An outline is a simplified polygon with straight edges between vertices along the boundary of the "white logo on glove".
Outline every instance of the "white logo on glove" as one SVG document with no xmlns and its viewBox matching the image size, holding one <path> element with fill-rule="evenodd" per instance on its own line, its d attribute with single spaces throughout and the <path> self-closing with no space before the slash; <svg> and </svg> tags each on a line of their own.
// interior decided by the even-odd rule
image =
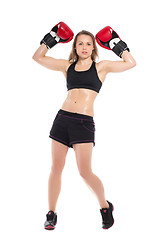
<svg viewBox="0 0 160 240">
<path fill-rule="evenodd" d="M 55 37 L 55 39 L 58 43 L 60 39 L 60 38 L 54 31 L 51 31 L 50 33 L 53 38 Z"/>
<path fill-rule="evenodd" d="M 119 38 L 115 38 L 113 39 L 109 42 L 109 45 L 111 49 L 121 40 Z"/>
</svg>

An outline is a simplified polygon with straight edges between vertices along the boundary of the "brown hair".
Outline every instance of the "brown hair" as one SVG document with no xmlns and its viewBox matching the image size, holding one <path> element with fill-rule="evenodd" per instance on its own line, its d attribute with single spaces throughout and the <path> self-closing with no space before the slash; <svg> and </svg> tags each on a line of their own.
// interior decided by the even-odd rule
<svg viewBox="0 0 160 240">
<path fill-rule="evenodd" d="M 97 56 L 98 58 L 98 50 L 96 44 L 95 38 L 93 34 L 85 30 L 80 31 L 75 37 L 74 40 L 72 47 L 72 50 L 69 56 L 69 59 L 67 59 L 71 62 L 73 62 L 78 61 L 78 57 L 79 57 L 77 53 L 76 52 L 76 44 L 78 36 L 84 34 L 84 35 L 88 35 L 92 38 L 93 42 L 93 46 L 94 48 L 92 52 L 91 58 L 94 62 L 96 59 Z"/>
</svg>

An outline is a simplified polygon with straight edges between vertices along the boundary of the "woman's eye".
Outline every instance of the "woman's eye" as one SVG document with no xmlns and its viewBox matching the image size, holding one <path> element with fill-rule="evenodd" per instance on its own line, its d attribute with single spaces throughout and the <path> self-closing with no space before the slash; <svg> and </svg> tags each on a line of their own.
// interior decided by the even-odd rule
<svg viewBox="0 0 160 240">
<path fill-rule="evenodd" d="M 90 46 L 92 44 L 88 43 L 86 44 Z M 79 43 L 79 45 L 83 45 L 83 43 Z"/>
</svg>

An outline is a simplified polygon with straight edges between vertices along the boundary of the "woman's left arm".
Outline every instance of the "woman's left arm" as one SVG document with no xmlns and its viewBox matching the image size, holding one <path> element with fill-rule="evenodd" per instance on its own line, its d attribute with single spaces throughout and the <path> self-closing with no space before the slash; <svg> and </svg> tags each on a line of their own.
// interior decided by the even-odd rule
<svg viewBox="0 0 160 240">
<path fill-rule="evenodd" d="M 135 60 L 130 53 L 126 50 L 124 51 L 123 52 L 121 56 L 123 60 L 124 61 L 113 61 L 105 60 L 101 61 L 98 63 L 100 71 L 105 72 L 106 74 L 110 72 L 122 72 L 130 69 L 136 66 L 136 62 Z"/>
<path fill-rule="evenodd" d="M 130 53 L 130 51 L 127 45 L 124 41 L 122 41 L 118 34 L 109 26 L 107 26 L 98 32 L 95 37 L 97 42 L 101 47 L 111 50 L 117 55 L 124 60 L 122 61 L 107 61 L 107 60 L 99 62 L 97 65 L 100 71 L 104 78 L 104 75 L 110 72 L 122 72 L 130 69 L 136 66 L 136 62 Z"/>
</svg>

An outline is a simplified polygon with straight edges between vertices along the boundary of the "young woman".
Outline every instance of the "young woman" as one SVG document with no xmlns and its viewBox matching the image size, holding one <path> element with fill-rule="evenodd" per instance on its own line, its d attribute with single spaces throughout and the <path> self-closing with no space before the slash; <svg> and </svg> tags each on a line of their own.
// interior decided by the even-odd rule
<svg viewBox="0 0 160 240">
<path fill-rule="evenodd" d="M 95 63 L 98 52 L 94 36 L 89 32 L 84 30 L 78 33 L 75 37 L 71 53 L 68 60 L 51 58 L 53 57 L 46 56 L 47 50 L 59 43 L 59 42 L 64 43 L 71 41 L 73 37 L 73 32 L 65 23 L 61 22 L 53 27 L 51 31 L 45 35 L 40 44 L 41 44 L 33 56 L 34 60 L 43 66 L 56 71 L 60 71 L 65 75 L 68 92 L 68 95 L 61 108 L 58 112 L 54 120 L 49 136 L 52 140 L 52 165 L 48 185 L 48 191 L 49 211 L 46 215 L 47 218 L 44 225 L 45 229 L 51 230 L 55 228 L 57 221 L 56 205 L 61 188 L 61 177 L 64 166 L 67 153 L 69 147 L 74 148 L 78 168 L 80 175 L 96 195 L 100 206 L 100 212 L 102 216 L 102 228 L 107 229 L 113 225 L 114 221 L 113 214 L 112 216 L 113 207 L 112 203 L 106 200 L 103 185 L 101 181 L 92 171 L 91 160 L 92 162 L 92 151 L 95 144 L 94 134 L 95 132 L 94 111 L 94 102 L 105 80 L 107 73 L 112 72 L 121 72 L 132 68 L 137 64 L 129 52 L 129 48 L 127 47 L 126 43 L 122 41 L 114 30 L 110 27 L 106 27 L 96 34 L 96 40 L 101 46 L 114 52 L 123 59 L 120 61 L 112 61 L 106 60 Z"/>
</svg>

